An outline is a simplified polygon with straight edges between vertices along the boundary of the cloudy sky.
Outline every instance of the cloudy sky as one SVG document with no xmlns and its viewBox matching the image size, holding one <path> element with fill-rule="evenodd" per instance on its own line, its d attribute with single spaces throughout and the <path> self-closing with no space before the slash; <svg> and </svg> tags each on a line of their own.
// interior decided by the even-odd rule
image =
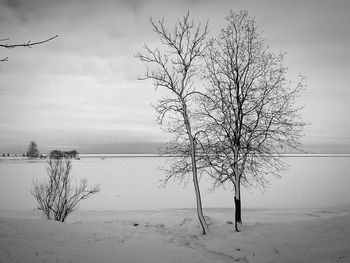
<svg viewBox="0 0 350 263">
<path fill-rule="evenodd" d="M 295 81 L 298 72 L 306 76 L 307 89 L 298 102 L 306 107 L 303 112 L 304 120 L 311 123 L 305 130 L 303 141 L 308 150 L 316 152 L 350 152 L 350 105 L 347 101 L 350 97 L 349 77 L 350 45 L 350 1 L 345 0 L 327 1 L 275 1 L 193 0 L 189 1 L 133 0 L 98 1 L 86 0 L 68 1 L 54 0 L 0 0 L 0 38 L 10 38 L 8 44 L 42 40 L 58 34 L 59 38 L 45 44 L 31 48 L 0 49 L 0 58 L 8 57 L 9 61 L 0 63 L 0 152 L 24 152 L 30 140 L 36 140 L 40 150 L 45 151 L 56 148 L 63 149 L 77 148 L 79 152 L 144 152 L 154 150 L 159 142 L 165 141 L 167 137 L 155 122 L 155 113 L 150 103 L 156 103 L 157 95 L 150 83 L 137 80 L 138 76 L 142 76 L 145 68 L 134 56 L 146 44 L 153 46 L 159 44 L 149 24 L 149 18 L 160 19 L 164 17 L 170 25 L 189 10 L 194 20 L 204 22 L 209 19 L 210 36 L 215 36 L 225 24 L 224 19 L 230 9 L 237 11 L 244 8 L 255 18 L 259 29 L 273 50 L 287 52 L 286 63 L 290 80 Z"/>
</svg>

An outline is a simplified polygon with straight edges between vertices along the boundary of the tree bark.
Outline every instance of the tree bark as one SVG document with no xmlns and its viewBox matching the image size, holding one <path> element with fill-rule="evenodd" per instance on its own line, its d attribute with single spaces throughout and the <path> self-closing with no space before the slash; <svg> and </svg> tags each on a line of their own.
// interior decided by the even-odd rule
<svg viewBox="0 0 350 263">
<path fill-rule="evenodd" d="M 241 199 L 240 186 L 240 182 L 239 178 L 236 179 L 235 192 L 234 200 L 235 208 L 235 231 L 238 232 L 239 232 L 237 224 L 242 224 L 241 214 Z"/>
<path fill-rule="evenodd" d="M 235 218 L 237 222 L 238 223 L 242 224 L 242 212 L 241 203 L 241 199 L 240 194 L 237 198 L 235 195 L 234 199 L 236 210 L 235 214 Z"/>
<path fill-rule="evenodd" d="M 236 196 L 234 196 L 235 210 L 235 229 L 238 233 L 239 232 L 238 227 L 238 223 L 242 224 L 241 215 L 241 200 L 236 198 Z"/>
</svg>

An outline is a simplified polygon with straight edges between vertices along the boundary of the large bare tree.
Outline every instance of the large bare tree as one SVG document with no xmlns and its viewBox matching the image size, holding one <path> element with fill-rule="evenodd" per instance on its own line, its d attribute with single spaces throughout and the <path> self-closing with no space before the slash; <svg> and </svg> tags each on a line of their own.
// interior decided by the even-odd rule
<svg viewBox="0 0 350 263">
<path fill-rule="evenodd" d="M 303 88 L 302 77 L 294 87 L 286 79 L 286 68 L 283 64 L 284 54 L 277 54 L 271 51 L 258 32 L 255 21 L 244 11 L 235 14 L 232 10 L 227 18 L 227 25 L 218 37 L 210 40 L 206 52 L 206 60 L 204 77 L 207 82 L 207 92 L 202 101 L 203 108 L 202 112 L 204 121 L 201 135 L 202 155 L 208 166 L 207 172 L 214 178 L 216 185 L 228 183 L 232 186 L 235 193 L 234 199 L 235 207 L 235 230 L 238 231 L 237 223 L 241 223 L 241 185 L 249 186 L 256 185 L 265 186 L 268 181 L 267 176 L 272 174 L 279 176 L 286 166 L 281 156 L 282 149 L 299 149 L 298 139 L 301 135 L 304 124 L 300 117 L 300 107 L 295 106 L 295 99 Z"/>
<path fill-rule="evenodd" d="M 205 39 L 207 35 L 207 25 L 202 28 L 200 24 L 196 25 L 188 13 L 177 22 L 172 31 L 169 31 L 166 27 L 163 20 L 155 22 L 151 19 L 151 24 L 155 33 L 159 38 L 162 44 L 159 48 L 152 49 L 145 45 L 145 54 L 137 53 L 137 57 L 143 62 L 148 64 L 144 79 L 152 80 L 155 87 L 160 88 L 167 91 L 167 95 L 160 99 L 158 105 L 155 106 L 158 116 L 158 120 L 161 125 L 165 124 L 166 130 L 175 136 L 166 148 L 165 153 L 170 154 L 175 156 L 168 172 L 165 183 L 171 178 L 178 178 L 183 179 L 186 174 L 191 173 L 194 185 L 198 217 L 204 234 L 208 233 L 208 227 L 203 214 L 197 167 L 197 157 L 195 132 L 195 119 L 192 113 L 192 109 L 197 88 L 196 82 L 199 72 L 199 65 L 203 58 L 205 43 Z"/>
</svg>

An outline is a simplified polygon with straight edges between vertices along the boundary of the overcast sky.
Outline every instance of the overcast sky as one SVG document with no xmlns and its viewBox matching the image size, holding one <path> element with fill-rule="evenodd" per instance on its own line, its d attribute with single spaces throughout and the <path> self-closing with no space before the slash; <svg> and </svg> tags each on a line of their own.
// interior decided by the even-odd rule
<svg viewBox="0 0 350 263">
<path fill-rule="evenodd" d="M 204 22 L 209 19 L 210 36 L 215 36 L 224 25 L 230 9 L 237 11 L 244 9 L 255 18 L 259 29 L 273 50 L 287 52 L 286 64 L 289 68 L 288 78 L 294 82 L 298 73 L 305 75 L 307 88 L 298 102 L 306 107 L 303 112 L 304 120 L 311 123 L 305 130 L 303 141 L 310 151 L 327 152 L 350 152 L 350 106 L 349 67 L 350 55 L 350 1 L 274 1 L 194 0 L 190 1 L 132 0 L 101 1 L 83 0 L 72 1 L 46 0 L 0 0 L 0 38 L 10 38 L 9 43 L 39 41 L 58 34 L 59 38 L 45 44 L 31 48 L 0 49 L 0 58 L 9 57 L 9 62 L 0 62 L 0 152 L 24 152 L 30 140 L 35 140 L 42 151 L 77 148 L 81 152 L 132 152 L 152 150 L 154 145 L 167 139 L 155 121 L 155 113 L 151 105 L 157 100 L 157 95 L 150 83 L 137 80 L 138 76 L 142 76 L 145 68 L 134 56 L 146 44 L 153 46 L 159 44 L 149 24 L 149 18 L 160 19 L 164 16 L 169 25 L 189 10 L 194 20 Z"/>
</svg>

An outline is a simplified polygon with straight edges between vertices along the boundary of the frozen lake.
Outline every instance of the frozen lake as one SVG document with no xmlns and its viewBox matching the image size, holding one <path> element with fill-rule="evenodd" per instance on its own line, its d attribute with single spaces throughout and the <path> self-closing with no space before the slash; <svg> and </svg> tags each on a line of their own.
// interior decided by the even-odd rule
<svg viewBox="0 0 350 263">
<path fill-rule="evenodd" d="M 192 181 L 188 181 L 188 186 L 185 188 L 176 181 L 171 181 L 166 188 L 160 187 L 160 180 L 164 178 L 164 172 L 157 168 L 167 165 L 165 157 L 145 156 L 93 156 L 83 155 L 80 160 L 72 160 L 72 171 L 73 181 L 83 177 L 87 178 L 89 184 L 97 183 L 101 184 L 101 192 L 87 200 L 83 201 L 80 206 L 80 210 L 145 210 L 173 208 L 193 208 L 195 204 Z M 280 179 L 276 178 L 272 180 L 269 188 L 264 192 L 260 189 L 254 189 L 244 190 L 242 194 L 243 208 L 289 208 L 312 207 L 326 207 L 346 204 L 350 204 L 350 178 L 349 173 L 350 155 L 341 156 L 335 155 L 294 155 L 285 158 L 286 162 L 290 165 L 290 169 Z M 44 160 L 14 160 L 0 159 L 0 210 L 31 210 L 36 206 L 30 191 L 34 178 L 44 178 L 46 173 Z M 211 181 L 204 177 L 200 180 L 204 207 L 233 207 L 233 194 L 228 190 L 218 189 L 214 192 L 210 192 Z"/>
</svg>

